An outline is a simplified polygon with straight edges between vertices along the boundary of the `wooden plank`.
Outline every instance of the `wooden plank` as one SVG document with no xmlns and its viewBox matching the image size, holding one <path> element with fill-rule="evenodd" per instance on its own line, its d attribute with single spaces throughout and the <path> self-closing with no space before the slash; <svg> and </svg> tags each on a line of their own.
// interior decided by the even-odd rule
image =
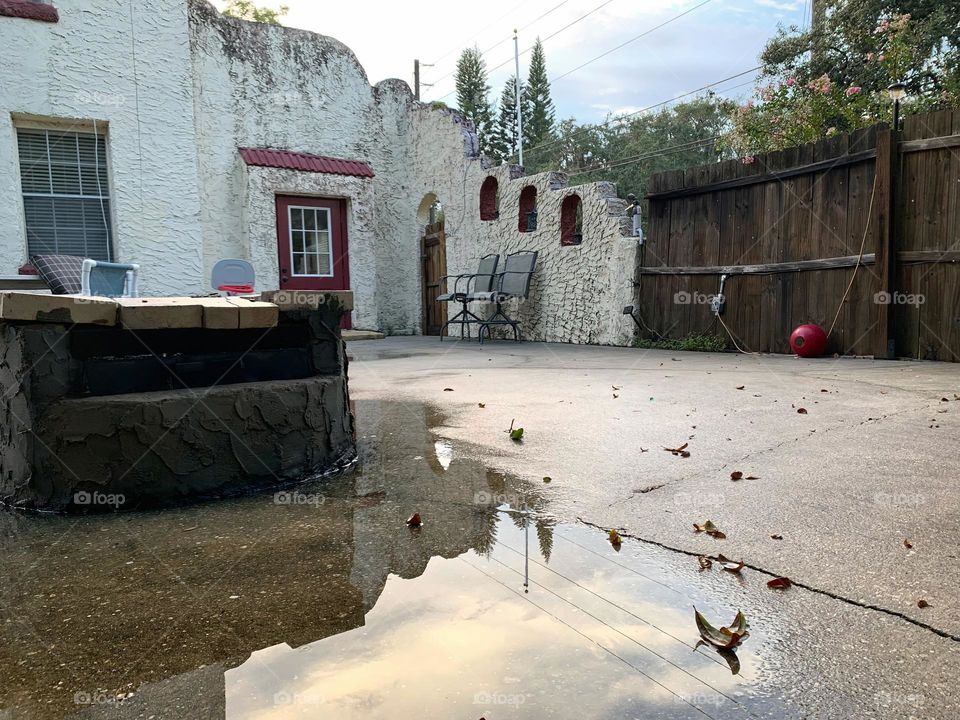
<svg viewBox="0 0 960 720">
<path fill-rule="evenodd" d="M 184 297 L 150 297 L 148 298 L 120 298 L 116 301 L 119 306 L 118 324 L 129 330 L 142 330 L 188 328 L 203 328 L 203 309 L 199 299 Z"/>
<path fill-rule="evenodd" d="M 239 329 L 239 309 L 223 297 L 197 298 L 202 308 L 202 323 L 204 328 L 211 329 Z"/>
<path fill-rule="evenodd" d="M 960 262 L 960 250 L 914 250 L 910 251 L 901 251 L 896 254 L 898 263 L 907 264 L 952 263 Z M 958 242 L 954 239 L 954 243 Z"/>
<path fill-rule="evenodd" d="M 647 199 L 662 199 L 682 197 L 700 194 L 704 192 L 743 187 L 765 182 L 781 180 L 819 172 L 828 168 L 867 161 L 875 157 L 875 151 L 871 149 L 842 157 L 806 162 L 786 170 L 762 174 L 753 174 L 699 187 L 692 187 L 646 194 Z M 801 155 L 811 156 L 814 152 L 811 145 L 801 146 Z"/>
<path fill-rule="evenodd" d="M 267 328 L 277 326 L 280 309 L 274 304 L 261 301 L 251 300 L 239 297 L 229 297 L 228 301 L 239 309 L 239 327 L 243 329 L 256 328 Z"/>
<path fill-rule="evenodd" d="M 878 130 L 876 168 L 874 176 L 872 224 L 871 228 L 875 241 L 874 246 L 877 258 L 877 293 L 891 293 L 895 287 L 895 259 L 892 254 L 896 250 L 892 245 L 893 236 L 891 229 L 893 202 L 893 173 L 896 161 L 894 135 L 890 129 L 884 127 Z M 890 304 L 877 301 L 874 305 L 874 317 L 875 327 L 872 345 L 874 358 L 895 358 L 895 342 L 891 344 L 893 337 L 893 317 Z"/>
<path fill-rule="evenodd" d="M 842 323 L 843 348 L 845 353 L 863 354 L 872 353 L 874 349 L 863 350 L 864 344 L 869 342 L 868 328 L 872 327 L 874 310 L 873 296 L 877 290 L 877 277 L 872 268 L 868 273 L 858 269 L 856 277 L 851 278 L 852 270 L 843 277 L 844 291 L 849 287 L 838 322 Z M 869 234 L 871 221 L 869 207 L 874 181 L 875 163 L 865 163 L 849 167 L 846 202 L 847 212 L 846 244 L 858 250 L 864 242 L 868 243 L 864 250 L 872 250 Z M 853 132 L 849 141 L 851 150 L 858 150 L 864 147 L 876 147 L 876 126 Z"/>
<path fill-rule="evenodd" d="M 0 295 L 0 320 L 9 321 L 48 322 L 67 324 L 94 324 L 108 326 L 115 326 L 117 318 L 117 303 L 112 298 L 84 297 L 72 295 L 55 295 L 13 291 L 2 291 Z"/>
<path fill-rule="evenodd" d="M 899 152 L 906 153 L 919 152 L 938 149 L 949 148 L 960 146 L 960 133 L 948 136 L 905 141 L 899 142 Z"/>
</svg>

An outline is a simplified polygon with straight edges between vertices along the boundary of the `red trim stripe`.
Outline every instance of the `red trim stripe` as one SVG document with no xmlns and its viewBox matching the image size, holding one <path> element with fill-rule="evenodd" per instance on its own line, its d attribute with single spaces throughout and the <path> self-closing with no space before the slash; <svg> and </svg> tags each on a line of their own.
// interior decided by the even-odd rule
<svg viewBox="0 0 960 720">
<path fill-rule="evenodd" d="M 374 173 L 370 166 L 362 161 L 343 159 L 304 153 L 266 148 L 246 148 L 242 147 L 238 149 L 244 162 L 249 166 L 271 167 L 321 173 L 363 177 L 374 177 Z"/>
</svg>

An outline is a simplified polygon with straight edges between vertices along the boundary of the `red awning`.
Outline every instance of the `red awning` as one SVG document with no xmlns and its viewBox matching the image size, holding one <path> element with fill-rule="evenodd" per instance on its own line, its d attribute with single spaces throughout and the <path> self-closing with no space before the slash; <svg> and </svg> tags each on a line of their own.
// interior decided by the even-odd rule
<svg viewBox="0 0 960 720">
<path fill-rule="evenodd" d="M 247 165 L 289 169 L 312 172 L 362 177 L 374 177 L 374 173 L 370 166 L 362 161 L 342 159 L 311 154 L 266 148 L 239 148 L 239 152 Z"/>
</svg>

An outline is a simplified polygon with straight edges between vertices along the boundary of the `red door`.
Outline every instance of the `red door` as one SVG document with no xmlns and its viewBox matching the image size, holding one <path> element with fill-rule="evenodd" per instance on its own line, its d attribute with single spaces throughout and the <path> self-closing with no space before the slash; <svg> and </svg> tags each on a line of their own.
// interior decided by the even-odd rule
<svg viewBox="0 0 960 720">
<path fill-rule="evenodd" d="M 277 195 L 276 202 L 279 261 L 280 289 L 301 290 L 350 290 L 345 200 L 339 199 Z M 350 313 L 343 317 L 342 328 L 351 328 Z"/>
</svg>

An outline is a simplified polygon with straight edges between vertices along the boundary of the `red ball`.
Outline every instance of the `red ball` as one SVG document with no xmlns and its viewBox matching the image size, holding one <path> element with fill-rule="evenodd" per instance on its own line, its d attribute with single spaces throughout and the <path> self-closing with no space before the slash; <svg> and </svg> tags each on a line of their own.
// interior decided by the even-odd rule
<svg viewBox="0 0 960 720">
<path fill-rule="evenodd" d="M 792 333 L 790 337 L 790 343 L 791 347 L 796 354 L 802 357 L 817 357 L 822 355 L 826 351 L 827 345 L 827 335 L 820 326 L 813 324 L 805 324 L 797 327 Z"/>
</svg>

